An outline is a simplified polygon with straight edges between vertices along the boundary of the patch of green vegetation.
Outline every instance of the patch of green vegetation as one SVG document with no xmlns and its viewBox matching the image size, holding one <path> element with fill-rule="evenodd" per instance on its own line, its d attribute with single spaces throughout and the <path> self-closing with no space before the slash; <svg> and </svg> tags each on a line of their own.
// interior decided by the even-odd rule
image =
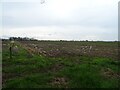
<svg viewBox="0 0 120 90">
<path fill-rule="evenodd" d="M 5 86 L 3 87 L 8 88 L 49 88 L 50 87 L 49 83 L 52 78 L 51 74 L 49 73 L 45 74 L 34 74 L 19 78 L 12 79 L 8 80 Z"/>
<path fill-rule="evenodd" d="M 91 64 L 96 65 L 99 67 L 105 68 L 103 67 L 108 68 L 109 68 L 115 71 L 116 72 L 118 72 L 118 68 L 120 68 L 119 63 L 120 65 L 120 62 L 118 61 L 113 60 L 108 58 L 94 58 L 92 62 L 91 63 Z"/>
</svg>

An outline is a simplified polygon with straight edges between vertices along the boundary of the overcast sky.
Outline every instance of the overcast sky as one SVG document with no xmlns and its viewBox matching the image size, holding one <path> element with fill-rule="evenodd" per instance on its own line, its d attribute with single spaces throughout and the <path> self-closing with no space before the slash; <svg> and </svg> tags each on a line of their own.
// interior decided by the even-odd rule
<svg viewBox="0 0 120 90">
<path fill-rule="evenodd" d="M 2 0 L 2 23 L 3 29 L 1 30 L 2 36 L 3 37 L 15 36 L 26 37 L 31 37 L 44 40 L 94 40 L 105 40 L 103 41 L 110 40 L 118 40 L 118 1 L 120 0 L 45 0 L 45 3 L 41 4 L 41 0 Z"/>
</svg>

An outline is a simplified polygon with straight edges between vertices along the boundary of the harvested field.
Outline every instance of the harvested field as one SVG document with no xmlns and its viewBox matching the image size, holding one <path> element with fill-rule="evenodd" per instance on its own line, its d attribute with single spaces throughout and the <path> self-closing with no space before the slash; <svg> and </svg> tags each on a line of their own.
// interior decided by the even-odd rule
<svg viewBox="0 0 120 90">
<path fill-rule="evenodd" d="M 64 41 L 46 41 L 48 42 L 44 41 L 21 41 L 22 45 L 24 45 L 29 48 L 31 48 L 31 52 L 33 49 L 33 52 L 35 52 L 41 55 L 42 54 L 46 56 L 56 57 L 67 56 L 78 56 L 83 55 L 92 56 L 107 57 L 113 58 L 117 59 L 118 53 L 118 43 L 116 42 L 83 42 L 75 41 L 77 42 L 71 41 L 66 42 Z"/>
</svg>

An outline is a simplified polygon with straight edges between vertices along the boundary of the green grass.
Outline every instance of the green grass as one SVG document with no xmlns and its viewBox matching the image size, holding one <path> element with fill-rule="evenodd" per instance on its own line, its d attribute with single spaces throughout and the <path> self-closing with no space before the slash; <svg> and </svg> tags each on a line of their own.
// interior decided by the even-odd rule
<svg viewBox="0 0 120 90">
<path fill-rule="evenodd" d="M 70 88 L 118 88 L 118 83 L 119 79 L 117 75 L 119 72 L 118 68 L 120 67 L 119 65 L 120 63 L 110 58 L 95 57 L 81 56 L 60 57 L 56 58 L 34 55 L 31 57 L 29 57 L 29 55 L 27 51 L 23 48 L 19 46 L 19 53 L 14 53 L 12 59 L 9 59 L 9 52 L 7 48 L 4 48 L 3 53 L 3 76 L 4 74 L 3 79 L 5 79 L 5 81 L 3 84 L 3 88 L 47 88 L 64 87 L 64 83 L 65 82 L 59 81 L 57 82 L 63 83 L 63 84 L 54 84 L 54 79 L 57 77 L 61 78 L 61 77 L 66 79 L 67 80 L 66 84 L 67 82 L 66 86 Z"/>
<path fill-rule="evenodd" d="M 11 79 L 7 81 L 7 83 L 5 87 L 10 88 L 39 88 L 50 87 L 50 86 L 46 84 L 48 83 L 51 78 L 52 80 L 52 77 L 50 73 L 45 74 L 47 73 L 40 74 L 42 73 L 37 73 L 39 74 L 34 74 L 22 77 L 19 77 L 15 79 Z"/>
<path fill-rule="evenodd" d="M 77 65 L 73 67 L 69 67 L 64 69 L 62 72 L 63 74 L 64 72 L 64 75 L 70 79 L 70 87 L 78 88 L 76 87 L 83 88 L 107 88 L 114 87 L 112 88 L 118 87 L 117 84 L 118 86 L 118 82 L 117 78 L 108 78 L 108 79 L 101 75 L 101 72 L 100 72 L 103 67 L 101 66 L 96 66 L 89 64 L 80 64 L 82 65 Z M 105 83 L 106 85 L 103 84 Z"/>
</svg>

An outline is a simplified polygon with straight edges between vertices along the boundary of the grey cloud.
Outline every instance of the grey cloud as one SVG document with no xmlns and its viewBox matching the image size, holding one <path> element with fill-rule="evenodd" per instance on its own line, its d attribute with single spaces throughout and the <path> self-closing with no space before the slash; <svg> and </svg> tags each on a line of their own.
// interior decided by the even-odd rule
<svg viewBox="0 0 120 90">
<path fill-rule="evenodd" d="M 56 28 L 56 32 L 53 32 L 46 34 L 50 37 L 54 37 L 54 35 L 57 35 L 61 37 L 72 38 L 77 38 L 84 37 L 84 35 L 93 36 L 95 35 L 98 36 L 103 39 L 109 39 L 107 38 L 114 39 L 115 39 L 117 34 L 117 25 L 118 27 L 117 20 L 117 12 L 116 7 L 107 7 L 93 8 L 89 7 L 85 8 L 79 8 L 79 7 L 65 17 L 60 17 L 60 15 L 56 14 L 56 13 L 52 8 L 48 7 L 46 6 L 48 5 L 40 5 L 37 3 L 17 3 L 11 2 L 13 3 L 4 3 L 3 6 L 3 14 L 2 18 L 3 20 L 3 24 L 4 28 L 15 28 L 34 27 L 50 27 L 52 26 L 58 28 L 57 30 Z M 59 14 L 64 15 L 62 12 Z M 114 37 L 113 38 L 111 37 L 110 36 L 110 35 Z M 61 31 L 57 31 L 60 30 L 61 28 Z M 80 28 L 83 27 L 85 28 Z M 63 35 L 65 36 L 60 36 Z M 54 11 L 55 13 L 53 13 Z M 96 27 L 96 31 L 95 29 Z M 66 6 L 67 8 L 67 5 Z M 92 30 L 93 29 L 95 30 Z M 44 38 L 44 35 L 43 36 Z"/>
</svg>

